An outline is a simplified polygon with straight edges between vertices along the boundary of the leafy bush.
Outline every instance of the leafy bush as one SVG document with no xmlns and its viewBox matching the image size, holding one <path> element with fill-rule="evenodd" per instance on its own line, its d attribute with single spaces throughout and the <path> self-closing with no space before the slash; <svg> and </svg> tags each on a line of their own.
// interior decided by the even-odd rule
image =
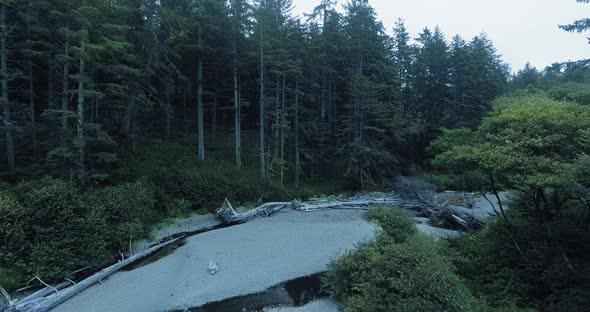
<svg viewBox="0 0 590 312">
<path fill-rule="evenodd" d="M 314 193 L 308 189 L 297 191 L 272 184 L 259 178 L 258 173 L 247 169 L 238 170 L 228 163 L 212 163 L 208 162 L 199 167 L 187 168 L 182 170 L 174 168 L 161 171 L 152 178 L 159 189 L 159 201 L 168 205 L 163 209 L 170 213 L 175 202 L 180 199 L 190 202 L 193 210 L 205 210 L 213 211 L 219 207 L 226 197 L 233 203 L 240 204 L 247 202 L 253 202 L 260 198 L 264 201 L 278 201 L 291 200 L 295 198 L 307 198 Z"/>
<path fill-rule="evenodd" d="M 359 246 L 358 249 L 348 252 L 341 258 L 331 264 L 325 280 L 326 290 L 336 299 L 343 303 L 344 311 L 350 312 L 409 311 L 481 311 L 486 310 L 486 306 L 475 299 L 460 279 L 453 271 L 453 267 L 447 258 L 441 255 L 438 245 L 433 241 L 420 235 L 412 235 L 404 243 L 393 243 L 388 239 L 379 239 L 375 242 Z"/>
<path fill-rule="evenodd" d="M 399 209 L 386 206 L 380 206 L 371 209 L 368 213 L 368 218 L 377 222 L 381 227 L 386 235 L 393 239 L 394 242 L 399 243 L 405 242 L 410 237 L 416 234 L 417 230 L 413 222 L 406 213 Z"/>
<path fill-rule="evenodd" d="M 107 226 L 104 230 L 107 235 L 109 242 L 119 244 L 111 247 L 119 249 L 122 246 L 126 246 L 130 239 L 143 237 L 148 234 L 148 225 L 155 220 L 156 215 L 155 206 L 156 201 L 154 187 L 151 183 L 143 181 L 132 183 L 128 183 L 87 191 L 84 197 L 86 203 L 91 210 L 105 220 Z"/>
<path fill-rule="evenodd" d="M 258 181 L 252 182 L 252 179 L 246 175 L 236 170 L 229 170 L 220 166 L 212 167 L 207 167 L 183 171 L 175 170 L 160 174 L 155 179 L 156 183 L 160 188 L 160 195 L 163 202 L 171 202 L 175 199 L 182 199 L 190 201 L 194 210 L 204 209 L 213 210 L 219 207 L 226 197 L 235 202 L 250 201 L 254 200 L 262 193 Z"/>
<path fill-rule="evenodd" d="M 135 220 L 146 221 L 152 220 L 154 216 L 155 199 L 154 188 L 149 182 L 141 181 L 133 183 L 128 183 L 88 191 L 85 195 L 85 200 L 92 209 L 100 212 L 109 224 L 130 222 Z"/>
<path fill-rule="evenodd" d="M 143 181 L 90 190 L 84 193 L 72 184 L 58 180 L 48 179 L 41 179 L 25 183 L 21 183 L 8 190 L 0 192 L 0 269 L 0 283 L 6 287 L 11 288 L 21 285 L 35 275 L 48 279 L 63 276 L 79 268 L 99 262 L 112 252 L 127 246 L 130 238 L 139 239 L 147 234 L 148 224 L 155 220 L 155 197 L 153 185 Z"/>
<path fill-rule="evenodd" d="M 79 190 L 71 184 L 56 180 L 45 179 L 31 183 L 23 183 L 17 186 L 11 195 L 2 195 L 2 210 L 9 212 L 1 214 L 0 231 L 5 243 L 2 244 L 0 257 L 5 275 L 18 276 L 29 276 L 36 274 L 42 277 L 61 275 L 86 265 L 100 258 L 106 254 L 106 246 L 101 230 L 105 227 L 104 222 L 83 203 L 79 195 Z"/>
<path fill-rule="evenodd" d="M 30 250 L 30 246 L 25 233 L 25 220 L 23 216 L 23 210 L 20 204 L 15 197 L 4 192 L 0 192 L 0 285 L 10 288 L 15 287 L 24 279 L 21 272 L 26 268 L 26 264 L 23 260 Z"/>
<path fill-rule="evenodd" d="M 529 306 L 545 311 L 584 311 L 590 304 L 590 272 L 587 256 L 590 252 L 590 236 L 587 231 L 581 231 L 576 225 L 575 215 L 544 225 L 540 224 L 523 209 L 519 207 L 525 203 L 515 202 L 508 213 L 510 225 L 500 222 L 490 224 L 480 231 L 472 233 L 452 242 L 450 246 L 455 252 L 454 261 L 459 269 L 458 273 L 468 279 L 469 285 L 476 293 L 485 295 L 493 306 L 504 306 L 508 305 Z M 567 262 L 563 256 L 567 254 Z M 568 268 L 568 262 L 572 267 Z"/>
<path fill-rule="evenodd" d="M 194 138 L 188 136 L 179 138 L 177 142 L 165 142 L 157 140 L 147 140 L 141 144 L 139 152 L 126 158 L 129 170 L 127 180 L 133 180 L 147 178 L 156 185 L 157 199 L 157 207 L 163 215 L 178 214 L 179 201 L 182 201 L 182 209 L 186 208 L 185 204 L 189 201 L 192 211 L 213 211 L 219 207 L 226 197 L 236 205 L 255 202 L 261 198 L 263 202 L 272 201 L 281 201 L 297 199 L 306 199 L 321 192 L 333 193 L 335 188 L 339 188 L 339 182 L 333 181 L 322 184 L 320 192 L 315 188 L 303 188 L 296 190 L 288 186 L 281 186 L 268 180 L 260 178 L 259 168 L 255 166 L 243 166 L 240 170 L 236 169 L 234 162 L 227 159 L 227 140 L 219 139 L 213 140 L 208 148 L 208 160 L 203 162 L 196 161 L 197 149 Z M 257 164 L 258 156 L 257 148 L 244 150 L 244 164 Z"/>
</svg>

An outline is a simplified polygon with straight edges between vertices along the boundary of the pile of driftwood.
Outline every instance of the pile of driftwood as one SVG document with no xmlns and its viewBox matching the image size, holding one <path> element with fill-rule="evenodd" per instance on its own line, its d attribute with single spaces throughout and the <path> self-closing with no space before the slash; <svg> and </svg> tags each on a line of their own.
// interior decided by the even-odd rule
<svg viewBox="0 0 590 312">
<path fill-rule="evenodd" d="M 368 210 L 373 206 L 383 205 L 417 211 L 436 222 L 455 228 L 470 230 L 476 228 L 480 225 L 477 219 L 465 212 L 455 208 L 447 202 L 441 201 L 438 197 L 435 187 L 423 181 L 406 178 L 398 178 L 394 184 L 395 192 L 387 193 L 373 193 L 358 195 L 348 198 L 339 197 L 323 198 L 313 198 L 306 202 L 293 201 L 289 202 L 277 202 L 267 203 L 253 209 L 243 212 L 239 212 L 234 209 L 229 200 L 225 199 L 222 207 L 217 210 L 216 215 L 227 224 L 232 224 L 245 222 L 257 217 L 267 217 L 283 209 L 288 208 L 305 212 L 310 212 L 333 209 L 354 210 Z"/>
<path fill-rule="evenodd" d="M 471 230 L 481 227 L 481 222 L 471 215 L 459 209 L 445 201 L 441 200 L 435 186 L 429 183 L 416 179 L 404 177 L 397 177 L 393 184 L 395 192 L 402 194 L 406 197 L 412 198 L 422 203 L 421 210 L 427 217 L 443 225 L 448 225 L 466 230 Z"/>
<path fill-rule="evenodd" d="M 243 212 L 239 212 L 234 209 L 229 200 L 225 199 L 222 207 L 217 210 L 216 214 L 222 221 L 228 224 L 241 223 L 252 219 L 256 217 L 267 217 L 283 209 L 288 208 L 304 212 L 310 212 L 339 209 L 344 210 L 369 210 L 371 207 L 381 205 L 392 206 L 404 209 L 420 210 L 426 208 L 425 204 L 420 200 L 409 198 L 404 198 L 394 193 L 372 193 L 346 198 L 341 197 L 321 198 L 313 198 L 306 202 L 295 201 L 289 202 L 277 202 L 267 203 L 253 209 Z"/>
<path fill-rule="evenodd" d="M 12 312 L 43 312 L 48 311 L 91 286 L 102 281 L 109 276 L 129 265 L 152 254 L 157 251 L 183 238 L 182 236 L 156 245 L 142 252 L 120 260 L 119 262 L 109 267 L 104 269 L 85 279 L 76 283 L 70 280 L 55 286 L 48 285 L 44 288 L 28 296 L 17 301 L 10 299 L 9 295 L 4 291 L 3 294 L 7 301 L 3 311 Z"/>
</svg>

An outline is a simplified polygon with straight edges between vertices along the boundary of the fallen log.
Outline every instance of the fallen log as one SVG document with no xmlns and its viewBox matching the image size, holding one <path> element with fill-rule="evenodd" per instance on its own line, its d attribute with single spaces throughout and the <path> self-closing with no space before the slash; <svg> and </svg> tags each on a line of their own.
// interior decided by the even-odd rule
<svg viewBox="0 0 590 312">
<path fill-rule="evenodd" d="M 275 202 L 267 203 L 248 211 L 242 212 L 237 212 L 233 207 L 228 199 L 225 199 L 221 207 L 216 211 L 216 215 L 226 224 L 243 223 L 259 216 L 267 217 L 285 208 L 290 207 L 295 210 L 306 212 L 313 212 L 338 209 L 347 210 L 368 210 L 374 206 L 383 205 L 413 210 L 420 210 L 426 207 L 423 203 L 418 200 L 405 198 L 393 193 L 375 193 L 367 195 L 360 195 L 347 199 L 339 198 L 313 199 L 307 202 L 291 201 L 293 202 Z"/>
<path fill-rule="evenodd" d="M 254 218 L 258 216 L 262 216 L 267 217 L 285 208 L 294 205 L 290 202 L 276 202 L 266 203 L 260 206 L 248 211 L 239 213 L 233 207 L 228 199 L 226 198 L 221 208 L 216 211 L 216 215 L 226 224 L 242 223 Z"/>
<path fill-rule="evenodd" d="M 45 297 L 39 297 L 30 300 L 14 302 L 8 311 L 24 312 L 44 312 L 48 311 L 86 289 L 87 288 L 99 282 L 125 267 L 183 238 L 184 236 L 156 245 L 142 252 L 120 261 L 116 264 L 104 269 L 97 273 L 81 281 L 74 285 Z"/>
<path fill-rule="evenodd" d="M 420 180 L 411 178 L 397 177 L 394 183 L 394 188 L 397 192 L 401 192 L 422 203 L 422 212 L 435 220 L 448 226 L 449 225 L 455 228 L 460 228 L 466 230 L 471 230 L 479 228 L 481 224 L 475 217 L 457 209 L 450 205 L 448 201 L 441 200 L 437 192 L 435 186 Z"/>
<path fill-rule="evenodd" d="M 74 284 L 75 283 L 69 282 L 71 281 L 66 281 L 54 286 L 48 286 L 33 293 L 19 300 L 18 299 L 18 303 L 22 305 L 30 301 L 31 301 L 48 296 L 54 293 L 58 293 L 61 290 L 65 288 Z"/>
</svg>

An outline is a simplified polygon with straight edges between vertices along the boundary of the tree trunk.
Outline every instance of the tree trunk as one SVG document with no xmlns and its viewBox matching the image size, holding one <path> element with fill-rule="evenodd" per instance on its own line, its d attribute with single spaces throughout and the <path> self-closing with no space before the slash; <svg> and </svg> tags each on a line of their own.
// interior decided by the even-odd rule
<svg viewBox="0 0 590 312">
<path fill-rule="evenodd" d="M 99 97 L 97 96 L 95 96 L 95 99 L 93 113 L 94 117 L 93 121 L 96 123 L 97 123 L 101 122 L 99 120 Z"/>
<path fill-rule="evenodd" d="M 321 111 L 321 116 L 322 122 L 325 118 L 326 114 L 326 84 L 327 78 L 326 80 L 327 70 L 327 37 L 326 31 L 327 15 L 327 2 L 324 0 L 322 2 L 322 15 L 323 20 L 322 31 L 322 88 Z"/>
<path fill-rule="evenodd" d="M 329 85 L 328 94 L 328 127 L 329 133 L 330 135 L 334 135 L 334 117 L 333 96 L 333 90 L 332 81 L 330 80 L 328 84 Z"/>
<path fill-rule="evenodd" d="M 280 76 L 277 72 L 276 83 L 275 108 L 274 121 L 273 129 L 274 157 L 274 161 L 278 161 L 279 157 L 279 143 L 280 111 Z"/>
<path fill-rule="evenodd" d="M 9 101 L 8 88 L 8 69 L 7 60 L 8 56 L 7 43 L 6 7 L 6 4 L 0 4 L 0 26 L 1 30 L 0 39 L 0 50 L 1 64 L 0 68 L 2 95 L 3 117 L 3 122 L 5 130 L 5 136 L 7 152 L 7 159 L 8 169 L 11 173 L 15 168 L 15 157 L 13 137 L 13 126 L 11 116 L 11 109 Z"/>
<path fill-rule="evenodd" d="M 62 148 L 65 143 L 65 133 L 68 127 L 66 113 L 69 109 L 68 101 L 69 91 L 69 48 L 70 50 L 69 44 L 69 40 L 66 40 L 64 50 L 64 58 L 62 84 L 62 104 L 61 108 L 62 112 L 61 125 L 62 132 L 60 136 L 60 144 Z M 68 31 L 66 27 L 66 32 Z"/>
<path fill-rule="evenodd" d="M 261 179 L 266 177 L 265 148 L 265 114 L 264 89 L 264 58 L 263 35 L 263 30 L 261 25 L 260 34 L 260 97 L 259 120 L 259 140 L 260 148 L 259 152 L 260 156 L 260 167 Z"/>
<path fill-rule="evenodd" d="M 86 175 L 85 164 L 85 148 L 84 125 L 84 97 L 85 87 L 84 83 L 81 79 L 78 84 L 78 88 L 77 119 L 77 132 L 79 152 L 78 167 L 78 179 L 81 184 L 84 184 L 85 179 Z M 85 74 L 85 59 L 84 61 L 85 47 L 86 45 L 85 40 L 82 40 L 81 45 L 81 56 L 79 62 L 79 68 L 80 80 Z"/>
<path fill-rule="evenodd" d="M 128 135 L 129 136 L 132 124 L 132 121 L 136 111 L 136 93 L 134 92 L 128 97 L 127 101 L 127 105 L 122 124 L 120 129 L 120 133 L 124 138 L 125 141 Z"/>
<path fill-rule="evenodd" d="M 233 71 L 234 107 L 234 124 L 235 146 L 235 156 L 236 168 L 241 169 L 241 123 L 240 125 L 241 117 L 241 107 L 239 94 L 238 75 L 238 69 L 237 60 L 234 58 Z M 234 41 L 234 53 L 236 53 L 235 48 L 235 38 Z"/>
<path fill-rule="evenodd" d="M 54 99 L 55 101 L 54 94 L 54 66 L 53 55 L 49 55 L 48 57 L 47 86 L 47 100 L 46 105 L 47 109 L 54 109 Z"/>
<path fill-rule="evenodd" d="M 281 118 L 280 123 L 280 181 L 282 186 L 284 183 L 284 150 L 285 136 L 284 138 L 285 127 L 283 119 L 287 120 L 287 116 Z M 285 87 L 286 81 L 285 76 L 283 73 L 282 94 L 282 103 L 281 108 L 282 114 L 286 115 L 285 110 Z"/>
<path fill-rule="evenodd" d="M 298 189 L 300 185 L 300 176 L 301 170 L 300 157 L 299 126 L 299 78 L 296 79 L 295 98 L 295 107 L 294 111 L 295 117 L 294 125 L 295 133 L 295 188 Z"/>
<path fill-rule="evenodd" d="M 29 56 L 27 67 L 28 74 L 29 92 L 29 110 L 30 114 L 31 132 L 31 137 L 33 149 L 36 153 L 38 149 L 37 134 L 36 120 L 35 99 L 34 87 L 33 68 L 33 63 L 31 58 Z"/>
<path fill-rule="evenodd" d="M 201 52 L 200 50 L 197 62 L 197 100 L 198 136 L 198 161 L 205 161 L 204 134 L 204 123 L 203 100 L 203 66 Z M 199 46 L 200 48 L 202 43 L 201 34 L 201 27 L 199 26 L 198 36 Z"/>
<path fill-rule="evenodd" d="M 169 138 L 171 133 L 171 127 L 173 115 L 172 99 L 173 85 L 172 81 L 168 78 L 165 83 L 165 89 L 164 93 L 165 99 L 165 132 L 166 138 Z"/>
<path fill-rule="evenodd" d="M 183 95 L 183 130 L 186 131 L 187 129 L 187 98 L 189 93 L 190 83 L 189 83 L 187 87 L 185 84 Z"/>
<path fill-rule="evenodd" d="M 214 138 L 216 137 L 217 127 L 217 94 L 214 94 L 213 97 L 212 119 L 212 137 Z"/>
<path fill-rule="evenodd" d="M 57 104 L 56 93 L 56 74 L 55 55 L 51 52 L 47 57 L 48 66 L 47 75 L 47 96 L 45 104 L 45 108 L 52 110 L 59 109 Z M 48 142 L 52 148 L 60 147 L 60 143 L 61 131 L 59 121 L 55 120 L 48 120 L 48 127 L 49 135 Z"/>
</svg>

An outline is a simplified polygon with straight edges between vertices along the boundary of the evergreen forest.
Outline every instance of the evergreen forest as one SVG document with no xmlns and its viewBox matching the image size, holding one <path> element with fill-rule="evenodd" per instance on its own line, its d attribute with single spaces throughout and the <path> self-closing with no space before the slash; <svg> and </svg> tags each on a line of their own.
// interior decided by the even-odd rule
<svg viewBox="0 0 590 312">
<path fill-rule="evenodd" d="M 215 212 L 225 199 L 249 210 L 265 203 L 391 191 L 399 176 L 433 186 L 436 191 L 496 195 L 501 209 L 490 221 L 467 230 L 459 239 L 433 240 L 417 232 L 413 222 L 403 213 L 382 207 L 371 209 L 367 217 L 383 229 L 374 240 L 362 244 L 330 263 L 322 287 L 346 311 L 588 311 L 590 299 L 590 60 L 570 61 L 539 69 L 530 64 L 521 69 L 509 67 L 485 32 L 471 38 L 450 35 L 438 27 L 424 28 L 417 37 L 411 35 L 403 19 L 381 22 L 368 0 L 318 0 L 315 9 L 302 16 L 293 13 L 294 0 L 0 0 L 0 284 L 7 311 L 17 293 L 98 271 L 131 248 L 131 242 L 149 237 L 154 228 L 171 220 Z M 590 29 L 590 19 L 561 24 L 563 32 L 584 32 Z M 509 209 L 503 209 L 500 193 L 510 192 Z"/>
</svg>

